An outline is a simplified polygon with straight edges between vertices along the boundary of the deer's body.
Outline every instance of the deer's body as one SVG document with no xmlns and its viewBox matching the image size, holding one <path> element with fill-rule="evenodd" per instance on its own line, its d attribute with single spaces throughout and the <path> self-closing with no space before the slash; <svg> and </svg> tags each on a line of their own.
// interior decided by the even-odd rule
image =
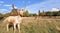
<svg viewBox="0 0 60 33">
<path fill-rule="evenodd" d="M 14 33 L 16 30 L 16 24 L 20 33 L 20 24 L 22 20 L 22 17 L 18 16 L 11 16 L 7 17 L 4 21 L 5 25 L 6 23 L 7 31 L 9 31 L 9 25 L 11 25 L 12 24 L 14 28 Z"/>
</svg>

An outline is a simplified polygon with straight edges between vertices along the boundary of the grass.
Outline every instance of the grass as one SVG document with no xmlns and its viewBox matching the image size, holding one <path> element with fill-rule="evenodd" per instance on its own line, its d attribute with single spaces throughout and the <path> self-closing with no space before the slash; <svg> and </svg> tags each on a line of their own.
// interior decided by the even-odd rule
<svg viewBox="0 0 60 33">
<path fill-rule="evenodd" d="M 49 19 L 51 20 L 46 19 L 48 20 L 44 19 L 34 20 L 32 18 L 30 19 L 31 18 L 27 18 L 23 20 L 23 23 L 22 21 L 20 28 L 21 26 L 21 33 L 60 33 L 60 30 L 57 29 L 56 26 L 60 27 L 60 19 Z M 0 33 L 6 33 L 6 27 L 2 22 L 1 20 L 0 22 Z M 11 28 L 9 32 L 9 33 L 13 33 L 13 29 Z M 18 32 L 19 31 L 15 32 L 18 33 Z"/>
</svg>

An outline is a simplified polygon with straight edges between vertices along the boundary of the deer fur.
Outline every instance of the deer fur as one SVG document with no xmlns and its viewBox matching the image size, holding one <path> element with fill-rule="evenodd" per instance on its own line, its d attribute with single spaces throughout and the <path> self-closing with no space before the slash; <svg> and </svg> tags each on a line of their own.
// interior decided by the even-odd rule
<svg viewBox="0 0 60 33">
<path fill-rule="evenodd" d="M 12 24 L 14 28 L 14 33 L 15 33 L 16 29 L 16 24 L 20 33 L 20 24 L 22 20 L 22 17 L 18 16 L 10 16 L 8 17 L 2 22 L 6 24 L 7 31 L 9 31 L 9 25 Z"/>
</svg>

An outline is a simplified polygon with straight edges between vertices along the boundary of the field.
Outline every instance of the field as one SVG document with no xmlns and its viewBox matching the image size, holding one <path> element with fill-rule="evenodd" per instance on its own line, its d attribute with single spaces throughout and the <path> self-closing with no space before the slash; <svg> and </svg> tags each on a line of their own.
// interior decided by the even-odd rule
<svg viewBox="0 0 60 33">
<path fill-rule="evenodd" d="M 34 17 L 24 17 L 23 21 L 22 22 L 20 28 L 21 26 L 21 33 L 60 33 L 60 19 L 57 19 L 53 18 L 55 19 L 49 18 L 40 18 L 34 19 Z M 4 20 L 1 20 L 0 23 L 0 33 L 6 33 L 6 26 L 1 22 Z M 13 29 L 11 28 L 9 32 L 9 33 L 13 33 Z M 18 31 L 15 32 L 18 33 Z"/>
</svg>

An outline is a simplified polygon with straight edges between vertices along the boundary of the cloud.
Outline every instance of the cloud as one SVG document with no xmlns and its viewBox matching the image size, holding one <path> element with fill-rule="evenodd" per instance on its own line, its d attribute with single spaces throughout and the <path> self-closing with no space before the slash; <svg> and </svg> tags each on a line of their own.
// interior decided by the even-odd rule
<svg viewBox="0 0 60 33">
<path fill-rule="evenodd" d="M 57 8 L 52 8 L 51 12 L 52 11 L 59 11 L 59 9 Z"/>
<path fill-rule="evenodd" d="M 15 8 L 18 8 L 16 5 Z"/>
<path fill-rule="evenodd" d="M 25 3 L 25 1 L 21 1 L 24 3 Z"/>
<path fill-rule="evenodd" d="M 9 11 L 6 9 L 0 9 L 0 11 Z"/>
<path fill-rule="evenodd" d="M 3 6 L 9 7 L 9 9 L 13 9 L 12 6 L 13 5 L 7 4 Z M 15 6 L 13 7 L 17 9 L 19 7 Z"/>
<path fill-rule="evenodd" d="M 9 9 L 13 9 L 11 4 L 6 4 L 2 6 L 9 7 Z M 17 9 L 19 7 L 15 6 L 13 7 Z"/>
<path fill-rule="evenodd" d="M 27 10 L 29 10 L 29 12 L 33 13 L 37 13 L 39 9 L 40 10 L 41 10 L 42 13 L 42 10 L 48 11 L 52 9 L 53 8 L 60 8 L 60 0 L 47 0 L 39 3 L 37 3 L 33 4 L 26 7 Z"/>
<path fill-rule="evenodd" d="M 0 13 L 6 14 L 4 13 L 10 12 L 6 9 L 0 9 Z"/>
<path fill-rule="evenodd" d="M 22 1 L 22 3 L 25 3 L 25 1 Z M 31 3 L 31 1 L 26 2 L 29 3 Z"/>
<path fill-rule="evenodd" d="M 4 3 L 4 1 L 0 1 L 0 3 Z"/>
<path fill-rule="evenodd" d="M 31 2 L 32 1 L 28 1 L 29 5 Z"/>
<path fill-rule="evenodd" d="M 2 5 L 1 3 L 0 6 Z"/>
<path fill-rule="evenodd" d="M 0 6 L 5 2 L 1 1 L 0 1 Z"/>
<path fill-rule="evenodd" d="M 10 7 L 13 5 L 7 4 L 3 5 L 5 6 Z"/>
</svg>

